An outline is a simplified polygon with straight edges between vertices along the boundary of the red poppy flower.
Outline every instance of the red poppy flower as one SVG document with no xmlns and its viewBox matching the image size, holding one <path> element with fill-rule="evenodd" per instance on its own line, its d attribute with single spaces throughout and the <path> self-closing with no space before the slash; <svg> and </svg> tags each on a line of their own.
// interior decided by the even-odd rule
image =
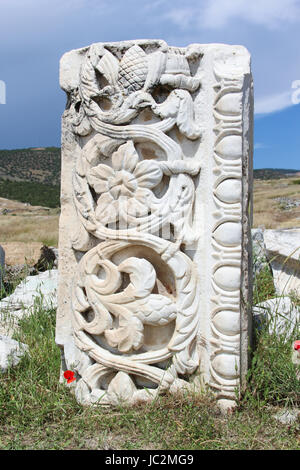
<svg viewBox="0 0 300 470">
<path fill-rule="evenodd" d="M 75 380 L 76 380 L 74 372 L 69 370 L 66 370 L 64 373 L 64 378 L 68 380 L 67 381 L 68 384 L 74 381 Z"/>
<path fill-rule="evenodd" d="M 294 342 L 294 350 L 300 350 L 300 340 L 298 340 Z"/>
</svg>

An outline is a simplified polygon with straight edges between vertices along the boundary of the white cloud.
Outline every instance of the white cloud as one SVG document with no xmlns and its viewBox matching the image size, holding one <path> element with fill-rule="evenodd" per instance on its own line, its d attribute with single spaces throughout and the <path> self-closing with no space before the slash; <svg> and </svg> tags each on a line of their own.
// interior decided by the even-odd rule
<svg viewBox="0 0 300 470">
<path fill-rule="evenodd" d="M 175 24 L 184 29 L 186 29 L 195 18 L 195 12 L 197 16 L 198 14 L 198 9 L 190 8 L 177 8 L 179 9 L 174 9 L 165 15 L 165 17 L 169 19 L 175 23 Z"/>
<path fill-rule="evenodd" d="M 241 19 L 247 22 L 263 25 L 271 29 L 280 27 L 285 22 L 291 23 L 299 21 L 300 17 L 300 9 L 299 0 L 251 0 L 251 2 L 248 0 L 211 0 L 204 11 L 204 20 L 203 25 L 207 27 L 214 28 L 225 26 L 232 19 Z"/>
<path fill-rule="evenodd" d="M 254 144 L 254 150 L 263 149 L 268 148 L 268 146 L 263 143 L 259 142 L 258 142 Z"/>
<path fill-rule="evenodd" d="M 172 8 L 165 16 L 179 26 L 185 29 L 195 22 L 200 28 L 213 29 L 219 29 L 227 25 L 233 20 L 242 20 L 249 23 L 265 26 L 270 29 L 278 29 L 286 23 L 294 23 L 300 20 L 300 0 L 203 0 L 199 5 L 199 0 L 188 0 L 185 7 Z"/>
<path fill-rule="evenodd" d="M 291 97 L 291 91 L 285 91 L 280 93 L 272 95 L 262 97 L 255 100 L 254 107 L 255 114 L 265 114 L 280 111 L 293 105 Z"/>
</svg>

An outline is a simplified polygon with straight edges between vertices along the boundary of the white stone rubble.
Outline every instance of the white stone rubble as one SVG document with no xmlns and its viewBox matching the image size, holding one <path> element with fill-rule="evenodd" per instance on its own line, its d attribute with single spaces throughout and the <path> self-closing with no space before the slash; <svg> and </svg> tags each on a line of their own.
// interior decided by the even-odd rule
<svg viewBox="0 0 300 470">
<path fill-rule="evenodd" d="M 253 312 L 255 323 L 260 327 L 265 322 L 267 323 L 270 333 L 284 334 L 288 339 L 296 329 L 298 326 L 300 334 L 300 308 L 291 301 L 290 297 L 276 297 L 260 303 L 253 307 Z"/>
<path fill-rule="evenodd" d="M 293 229 L 264 230 L 264 241 L 268 259 L 272 268 L 275 288 L 279 295 L 286 295 L 293 291 L 300 296 L 300 228 Z"/>
<path fill-rule="evenodd" d="M 10 366 L 14 366 L 18 364 L 25 352 L 28 351 L 28 346 L 24 344 L 14 340 L 8 336 L 0 335 L 0 372 L 5 372 Z"/>
<path fill-rule="evenodd" d="M 0 301 L 0 314 L 11 313 L 9 314 L 17 318 L 21 318 L 25 315 L 31 313 L 35 305 L 40 305 L 44 308 L 48 309 L 57 307 L 57 294 L 58 272 L 55 268 L 52 270 L 46 271 L 34 276 L 28 276 L 18 285 L 13 293 Z"/>
<path fill-rule="evenodd" d="M 299 409 L 295 409 L 287 410 L 285 409 L 280 411 L 273 416 L 275 420 L 285 425 L 290 425 L 300 420 L 300 411 Z"/>
<path fill-rule="evenodd" d="M 261 272 L 264 268 L 269 266 L 267 259 L 266 247 L 264 241 L 264 233 L 263 229 L 259 228 L 251 229 L 252 241 L 252 249 L 253 271 L 253 275 L 255 276 Z"/>
</svg>

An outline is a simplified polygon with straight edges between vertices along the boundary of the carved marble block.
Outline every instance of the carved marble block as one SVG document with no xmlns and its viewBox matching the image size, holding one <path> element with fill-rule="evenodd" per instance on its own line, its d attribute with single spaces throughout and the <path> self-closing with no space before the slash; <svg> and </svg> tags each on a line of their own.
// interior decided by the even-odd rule
<svg viewBox="0 0 300 470">
<path fill-rule="evenodd" d="M 185 48 L 172 47 L 159 40 L 138 40 L 113 43 L 99 43 L 67 53 L 61 58 L 59 83 L 68 96 L 62 123 L 62 175 L 60 233 L 59 285 L 56 341 L 62 350 L 62 369 L 75 371 L 76 379 L 72 384 L 78 401 L 84 404 L 112 404 L 122 401 L 133 403 L 148 400 L 163 392 L 211 387 L 223 408 L 232 407 L 238 389 L 243 389 L 248 358 L 251 267 L 250 247 L 252 132 L 252 84 L 249 53 L 243 47 L 218 44 L 203 45 L 193 44 Z"/>
</svg>

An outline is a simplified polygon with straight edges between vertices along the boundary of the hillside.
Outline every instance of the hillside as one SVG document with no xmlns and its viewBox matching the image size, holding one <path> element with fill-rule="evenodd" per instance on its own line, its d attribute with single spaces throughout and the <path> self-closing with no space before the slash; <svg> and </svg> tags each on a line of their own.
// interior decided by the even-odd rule
<svg viewBox="0 0 300 470">
<path fill-rule="evenodd" d="M 10 150 L 0 150 L 0 179 L 14 181 L 27 181 L 40 183 L 57 186 L 60 182 L 60 169 L 61 163 L 60 148 L 54 147 L 49 147 L 45 148 L 34 148 Z"/>
<path fill-rule="evenodd" d="M 254 172 L 254 179 L 260 179 L 267 180 L 285 178 L 291 177 L 300 176 L 300 170 L 288 169 L 287 169 L 265 168 L 263 169 L 254 169 L 253 174 Z"/>
<path fill-rule="evenodd" d="M 10 150 L 0 150 L 0 197 L 15 200 L 26 203 L 54 208 L 59 206 L 60 188 L 60 169 L 61 163 L 60 148 L 54 147 L 46 148 L 34 148 Z"/>
</svg>

